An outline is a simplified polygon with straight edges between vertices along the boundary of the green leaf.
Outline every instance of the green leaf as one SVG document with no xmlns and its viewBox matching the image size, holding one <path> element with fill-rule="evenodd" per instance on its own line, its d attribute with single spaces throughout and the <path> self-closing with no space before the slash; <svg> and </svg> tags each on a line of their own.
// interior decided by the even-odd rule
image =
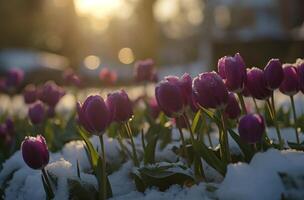
<svg viewBox="0 0 304 200">
<path fill-rule="evenodd" d="M 155 162 L 155 150 L 158 138 L 157 136 L 153 136 L 155 137 L 151 139 L 150 140 L 147 145 L 145 149 L 144 150 L 144 163 L 147 164 L 151 164 Z"/>
<path fill-rule="evenodd" d="M 192 132 L 197 133 L 200 128 L 202 123 L 201 116 L 201 110 L 197 110 L 199 111 L 196 113 L 192 123 L 191 130 L 192 128 Z"/>
<path fill-rule="evenodd" d="M 103 187 L 102 187 L 104 183 L 103 180 L 104 175 L 106 178 L 107 184 L 106 182 L 107 189 L 106 193 L 107 198 L 109 198 L 113 196 L 112 191 L 112 189 L 109 181 L 108 178 L 107 174 L 103 174 L 103 168 L 106 166 L 103 166 L 103 162 L 101 157 L 99 155 L 98 158 L 98 163 L 96 167 L 94 169 L 98 183 L 99 187 L 99 193 L 103 194 L 106 191 L 103 191 Z"/>
<path fill-rule="evenodd" d="M 202 107 L 200 107 L 200 110 L 202 110 L 202 112 L 206 114 L 209 118 L 219 126 L 222 126 L 221 119 L 219 119 L 216 115 L 216 114 L 209 110 Z"/>
<path fill-rule="evenodd" d="M 304 151 L 304 144 L 303 143 L 299 144 L 291 142 L 288 142 L 289 147 L 296 150 L 300 151 Z"/>
<path fill-rule="evenodd" d="M 194 141 L 194 149 L 196 153 L 196 154 L 203 158 L 206 162 L 220 173 L 220 174 L 225 175 L 226 171 L 226 167 L 225 163 L 222 162 L 211 149 L 210 149 L 203 143 L 198 141 Z"/>
<path fill-rule="evenodd" d="M 80 181 L 68 179 L 69 195 L 69 199 L 78 200 L 93 200 L 97 199 L 97 195 L 98 193 L 94 186 Z"/>
</svg>

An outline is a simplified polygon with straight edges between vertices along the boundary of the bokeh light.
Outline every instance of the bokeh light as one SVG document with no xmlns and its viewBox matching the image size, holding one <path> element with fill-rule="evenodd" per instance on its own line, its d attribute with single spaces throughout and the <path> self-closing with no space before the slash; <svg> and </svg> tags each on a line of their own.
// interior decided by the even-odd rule
<svg viewBox="0 0 304 200">
<path fill-rule="evenodd" d="M 124 64 L 132 64 L 130 63 L 134 62 L 135 57 L 133 52 L 132 49 L 128 48 L 123 48 L 119 50 L 118 57 L 119 61 Z"/>
<path fill-rule="evenodd" d="M 100 64 L 100 58 L 97 56 L 94 55 L 91 55 L 87 56 L 84 60 L 84 66 L 87 68 L 91 70 L 94 70 L 98 68 Z"/>
</svg>

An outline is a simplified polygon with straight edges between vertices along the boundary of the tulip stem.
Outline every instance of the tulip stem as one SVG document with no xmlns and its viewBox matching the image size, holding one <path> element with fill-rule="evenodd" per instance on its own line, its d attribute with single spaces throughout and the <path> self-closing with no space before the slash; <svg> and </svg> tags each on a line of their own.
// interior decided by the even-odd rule
<svg viewBox="0 0 304 200">
<path fill-rule="evenodd" d="M 184 152 L 187 158 L 187 162 L 189 167 L 191 166 L 190 160 L 190 156 L 186 146 L 186 142 L 185 141 L 183 132 L 180 126 L 177 125 L 178 131 L 179 129 L 180 137 L 182 142 L 183 150 L 183 154 Z"/>
<path fill-rule="evenodd" d="M 197 162 L 197 165 L 194 165 L 196 176 L 198 179 L 205 178 L 205 174 L 204 171 L 200 157 L 198 156 L 194 153 L 194 162 Z M 183 116 L 185 123 L 186 121 L 187 128 L 188 128 L 190 133 L 191 139 L 193 150 L 195 153 L 194 148 L 194 143 L 195 141 L 194 134 L 191 127 L 188 116 L 187 116 L 185 112 L 182 116 Z"/>
<path fill-rule="evenodd" d="M 211 139 L 210 132 L 208 130 L 206 119 L 206 117 L 204 113 L 203 112 L 201 116 L 202 118 L 203 126 L 206 127 L 206 131 L 209 143 L 210 147 L 213 148 L 213 144 Z"/>
<path fill-rule="evenodd" d="M 50 193 L 50 197 L 48 198 L 53 199 L 54 197 L 55 196 L 51 185 L 47 174 L 44 167 L 43 169 L 42 167 L 42 171 L 44 179 L 45 180 Z"/>
<path fill-rule="evenodd" d="M 282 139 L 280 130 L 277 118 L 277 115 L 275 106 L 274 97 L 274 93 L 272 93 L 271 98 L 271 102 L 268 103 L 271 105 L 272 105 L 273 117 L 273 122 L 275 126 L 279 142 L 280 146 L 281 150 L 282 149 L 284 144 L 284 140 Z"/>
<path fill-rule="evenodd" d="M 244 99 L 242 95 L 243 94 L 237 93 L 239 99 L 242 109 L 243 114 L 247 114 L 247 110 L 245 104 Z"/>
<path fill-rule="evenodd" d="M 253 97 L 252 97 L 255 107 L 257 113 L 261 115 L 260 110 L 257 103 L 256 99 Z"/>
<path fill-rule="evenodd" d="M 290 96 L 292 108 L 294 120 L 294 127 L 296 138 L 298 144 L 300 144 L 300 141 L 298 133 L 297 124 L 297 119 L 295 106 L 294 97 L 292 96 Z"/>
<path fill-rule="evenodd" d="M 134 165 L 137 167 L 139 167 L 139 162 L 136 151 L 135 144 L 134 142 L 132 133 L 129 122 L 127 122 L 123 125 L 125 125 L 125 128 L 131 141 L 131 144 L 133 153 L 133 157 Z"/>
<path fill-rule="evenodd" d="M 100 135 L 99 138 L 100 139 L 100 143 L 102 151 L 102 191 L 103 189 L 102 194 L 102 199 L 105 200 L 107 197 L 107 186 L 106 169 L 106 157 L 104 144 L 103 135 Z M 100 193 L 99 196 L 101 196 Z M 101 192 L 100 190 L 99 192 Z"/>
<path fill-rule="evenodd" d="M 221 114 L 222 120 L 223 134 L 223 138 L 222 136 L 223 141 L 221 142 L 221 146 L 223 143 L 223 149 L 225 150 L 225 154 L 223 156 L 224 160 L 229 163 L 231 162 L 231 157 L 230 152 L 228 139 L 228 135 L 226 123 L 226 117 L 223 111 Z"/>
</svg>

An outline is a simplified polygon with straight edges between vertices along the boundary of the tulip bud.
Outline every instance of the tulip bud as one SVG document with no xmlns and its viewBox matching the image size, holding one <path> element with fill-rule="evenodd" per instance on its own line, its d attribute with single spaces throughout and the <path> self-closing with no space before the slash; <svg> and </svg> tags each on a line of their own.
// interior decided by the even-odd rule
<svg viewBox="0 0 304 200">
<path fill-rule="evenodd" d="M 41 169 L 45 167 L 48 164 L 49 160 L 49 153 L 47 145 L 45 140 L 43 136 L 39 135 L 36 137 L 25 137 L 25 138 L 21 145 L 23 159 L 28 166 L 33 169 Z"/>
<path fill-rule="evenodd" d="M 264 100 L 270 97 L 271 95 L 271 90 L 268 89 L 267 86 L 263 70 L 259 69 L 254 67 L 248 70 L 247 71 L 247 79 L 246 86 L 248 90 L 252 97 L 260 100 Z"/>
<path fill-rule="evenodd" d="M 247 143 L 252 144 L 256 143 L 261 141 L 263 133 L 264 133 L 265 129 L 265 125 L 264 120 L 262 116 L 257 114 L 250 114 L 243 116 L 240 120 L 238 129 L 241 140 Z"/>
<path fill-rule="evenodd" d="M 199 74 L 193 81 L 193 94 L 195 98 L 195 99 L 200 106 L 207 108 L 211 108 L 224 109 L 228 102 L 228 92 L 224 83 L 222 79 L 217 73 L 213 71 L 214 72 L 207 72 Z"/>
<path fill-rule="evenodd" d="M 241 113 L 241 108 L 240 110 L 239 104 L 236 98 L 234 93 L 229 93 L 228 103 L 225 109 L 225 114 L 231 119 L 235 119 L 239 117 Z"/>
<path fill-rule="evenodd" d="M 154 81 L 155 77 L 157 77 L 156 73 L 155 72 L 154 61 L 151 59 L 148 59 L 144 60 L 136 61 L 134 70 L 135 80 L 139 82 L 150 81 Z"/>
<path fill-rule="evenodd" d="M 267 88 L 271 90 L 273 90 L 278 89 L 284 78 L 284 74 L 283 70 L 282 65 L 279 60 L 280 59 L 271 59 L 267 64 L 265 68 L 264 67 L 265 81 L 266 79 Z"/>
<path fill-rule="evenodd" d="M 32 124 L 41 124 L 44 120 L 45 119 L 46 113 L 43 103 L 40 101 L 35 102 L 37 103 L 32 104 L 29 108 L 28 115 Z"/>
<path fill-rule="evenodd" d="M 108 68 L 104 68 L 100 71 L 99 76 L 100 80 L 105 84 L 109 85 L 113 85 L 117 80 L 117 75 L 114 71 L 110 71 Z"/>
<path fill-rule="evenodd" d="M 110 118 L 111 116 L 109 110 L 104 101 L 102 97 L 101 97 L 97 95 L 93 96 L 89 96 L 82 105 L 79 103 L 77 103 L 78 120 L 81 125 L 89 132 L 93 134 L 99 135 L 102 134 L 109 124 L 110 122 Z"/>
<path fill-rule="evenodd" d="M 59 101 L 65 94 L 65 93 L 62 88 L 58 86 L 53 82 L 48 82 L 46 83 L 45 83 L 41 90 L 40 96 L 40 100 L 47 104 L 48 105 L 52 107 L 55 107 Z"/>
<path fill-rule="evenodd" d="M 223 79 L 225 84 L 229 91 L 236 92 L 240 92 L 243 90 L 246 79 L 246 71 L 245 64 L 242 58 L 238 52 L 234 57 L 228 56 L 223 57 L 219 59 L 218 64 L 218 70 L 219 74 Z"/>
<path fill-rule="evenodd" d="M 160 110 L 160 109 L 157 102 L 156 98 L 152 98 L 148 103 L 150 111 L 151 116 L 155 119 L 159 116 Z"/>
<path fill-rule="evenodd" d="M 106 105 L 108 106 L 111 116 L 111 121 L 120 122 L 124 122 L 128 120 L 132 117 L 133 113 L 132 108 L 132 104 L 127 94 L 124 90 L 119 90 L 121 91 L 118 91 L 108 94 L 106 101 Z"/>
<path fill-rule="evenodd" d="M 297 63 L 296 61 L 298 73 L 300 86 L 300 89 L 304 95 L 304 60 L 302 59 L 297 59 Z"/>
<path fill-rule="evenodd" d="M 284 64 L 283 67 L 284 75 L 284 79 L 280 86 L 279 90 L 284 94 L 290 96 L 292 96 L 296 94 L 300 89 L 300 84 L 297 68 L 295 67 L 291 64 Z"/>
<path fill-rule="evenodd" d="M 35 86 L 31 84 L 29 85 L 27 85 L 23 92 L 23 95 L 24 101 L 27 105 L 28 104 L 34 103 L 37 99 L 37 91 Z"/>
<path fill-rule="evenodd" d="M 6 78 L 6 87 L 18 87 L 22 82 L 24 78 L 24 73 L 21 69 L 15 68 L 9 70 L 7 75 Z"/>
</svg>

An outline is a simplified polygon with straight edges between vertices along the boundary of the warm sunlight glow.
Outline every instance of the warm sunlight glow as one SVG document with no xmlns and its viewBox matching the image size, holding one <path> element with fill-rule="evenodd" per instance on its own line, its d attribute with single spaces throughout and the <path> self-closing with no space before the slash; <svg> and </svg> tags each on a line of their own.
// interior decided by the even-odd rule
<svg viewBox="0 0 304 200">
<path fill-rule="evenodd" d="M 118 57 L 121 63 L 126 64 L 131 64 L 133 62 L 135 58 L 134 59 L 134 54 L 132 50 L 133 49 L 127 48 L 123 48 L 119 51 L 118 56 Z"/>
<path fill-rule="evenodd" d="M 94 70 L 98 68 L 100 64 L 100 58 L 98 56 L 92 55 L 87 56 L 84 60 L 84 63 L 85 67 L 91 70 Z"/>
</svg>

